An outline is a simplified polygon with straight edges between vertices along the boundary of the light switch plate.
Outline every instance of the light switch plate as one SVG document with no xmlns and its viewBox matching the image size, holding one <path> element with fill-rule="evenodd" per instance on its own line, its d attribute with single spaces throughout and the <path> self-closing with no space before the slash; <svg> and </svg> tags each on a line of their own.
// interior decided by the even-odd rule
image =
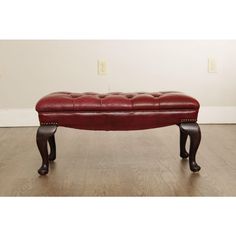
<svg viewBox="0 0 236 236">
<path fill-rule="evenodd" d="M 98 75 L 107 75 L 107 62 L 104 60 L 98 60 L 97 65 L 97 69 Z"/>
<path fill-rule="evenodd" d="M 211 57 L 209 57 L 208 60 L 208 72 L 211 73 L 216 73 L 217 71 L 216 61 L 215 58 Z"/>
</svg>

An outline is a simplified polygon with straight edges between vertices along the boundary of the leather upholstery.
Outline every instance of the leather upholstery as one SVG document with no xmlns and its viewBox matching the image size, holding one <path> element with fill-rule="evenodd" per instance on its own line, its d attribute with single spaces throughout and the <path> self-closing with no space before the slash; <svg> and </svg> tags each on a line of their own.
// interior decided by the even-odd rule
<svg viewBox="0 0 236 236">
<path fill-rule="evenodd" d="M 36 106 L 39 116 L 40 124 L 47 124 L 52 123 L 60 126 L 93 130 L 132 130 L 145 129 L 177 124 L 184 122 L 196 122 L 199 108 L 199 104 L 197 100 L 191 97 L 179 92 L 129 93 L 109 93 L 105 94 L 91 93 L 79 93 L 57 92 L 48 95 L 39 100 Z"/>
</svg>

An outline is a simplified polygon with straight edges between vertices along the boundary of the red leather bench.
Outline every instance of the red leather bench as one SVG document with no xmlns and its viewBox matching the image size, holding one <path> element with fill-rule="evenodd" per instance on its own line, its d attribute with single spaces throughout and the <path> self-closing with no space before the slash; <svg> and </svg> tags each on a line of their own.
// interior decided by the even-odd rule
<svg viewBox="0 0 236 236">
<path fill-rule="evenodd" d="M 200 171 L 200 167 L 196 162 L 195 157 L 201 138 L 201 131 L 197 123 L 199 104 L 197 100 L 180 92 L 126 93 L 109 93 L 105 94 L 91 93 L 80 93 L 56 92 L 48 95 L 39 100 L 36 107 L 39 116 L 40 126 L 37 132 L 37 144 L 42 157 L 42 165 L 38 171 L 40 175 L 44 175 L 48 173 L 49 167 L 49 161 L 56 160 L 56 148 L 54 135 L 58 126 L 89 130 L 137 130 L 162 127 L 173 125 L 178 125 L 180 129 L 180 155 L 183 159 L 189 157 L 190 169 L 194 172 Z M 185 148 L 188 134 L 190 138 L 190 148 L 188 153 Z M 50 149 L 48 153 L 47 142 L 49 143 Z"/>
</svg>

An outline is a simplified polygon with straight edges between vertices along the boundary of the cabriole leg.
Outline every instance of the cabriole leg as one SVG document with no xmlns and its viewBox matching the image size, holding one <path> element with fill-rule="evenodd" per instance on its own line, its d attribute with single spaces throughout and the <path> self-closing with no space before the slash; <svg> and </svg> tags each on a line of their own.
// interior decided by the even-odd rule
<svg viewBox="0 0 236 236">
<path fill-rule="evenodd" d="M 184 135 L 182 137 L 182 144 L 186 142 L 187 137 L 186 136 L 190 135 L 190 141 L 189 158 L 189 163 L 191 171 L 196 172 L 198 172 L 201 168 L 196 162 L 196 153 L 198 149 L 201 139 L 201 133 L 199 125 L 196 123 L 181 123 L 179 126 L 182 133 L 183 131 Z M 185 148 L 185 144 L 184 144 L 184 148 Z M 183 148 L 182 146 L 181 148 Z M 182 150 L 183 152 L 183 149 Z"/>
<path fill-rule="evenodd" d="M 56 158 L 56 146 L 54 133 L 53 135 L 49 137 L 48 141 L 49 141 L 50 148 L 49 161 L 54 161 Z"/>
<path fill-rule="evenodd" d="M 54 133 L 56 132 L 57 126 L 53 125 L 54 126 L 50 126 L 44 125 L 46 126 L 40 126 L 38 129 L 36 137 L 37 145 L 41 155 L 42 159 L 42 164 L 38 171 L 39 174 L 41 175 L 45 175 L 48 173 L 49 165 L 49 156 L 48 151 L 47 142 L 49 142 L 51 151 L 50 158 L 54 159 L 56 152 L 55 147 L 54 142 L 55 144 Z"/>
<path fill-rule="evenodd" d="M 186 143 L 188 135 L 186 132 L 184 132 L 180 127 L 180 156 L 185 159 L 186 158 L 190 155 L 189 154 L 186 150 Z"/>
</svg>

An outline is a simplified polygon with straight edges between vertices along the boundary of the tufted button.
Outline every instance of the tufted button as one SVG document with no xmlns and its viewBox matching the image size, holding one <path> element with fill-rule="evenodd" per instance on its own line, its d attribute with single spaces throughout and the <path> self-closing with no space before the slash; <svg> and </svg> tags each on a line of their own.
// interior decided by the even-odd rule
<svg viewBox="0 0 236 236">
<path fill-rule="evenodd" d="M 161 96 L 159 95 L 161 94 L 151 94 L 152 96 L 156 98 Z"/>
<path fill-rule="evenodd" d="M 127 94 L 126 97 L 129 99 L 133 98 L 135 96 L 131 94 Z"/>
<path fill-rule="evenodd" d="M 70 94 L 70 97 L 73 98 L 78 98 L 82 96 L 81 94 Z"/>
<path fill-rule="evenodd" d="M 106 97 L 106 95 L 98 95 L 98 97 L 102 99 Z"/>
</svg>

